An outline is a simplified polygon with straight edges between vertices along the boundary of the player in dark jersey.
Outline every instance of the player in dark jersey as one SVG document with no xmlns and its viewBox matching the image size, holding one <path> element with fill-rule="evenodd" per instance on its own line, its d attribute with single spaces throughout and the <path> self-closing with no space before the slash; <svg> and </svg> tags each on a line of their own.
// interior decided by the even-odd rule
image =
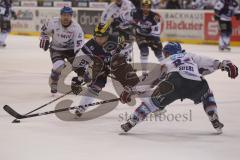
<svg viewBox="0 0 240 160">
<path fill-rule="evenodd" d="M 129 97 L 125 97 L 124 93 L 130 91 L 132 87 L 136 85 L 139 81 L 139 79 L 134 71 L 132 65 L 128 64 L 124 54 L 121 52 L 125 45 L 124 38 L 122 37 L 111 35 L 111 30 L 109 21 L 108 23 L 103 24 L 101 23 L 96 26 L 94 33 L 94 38 L 90 39 L 82 48 L 79 54 L 75 59 L 75 61 L 73 65 L 79 76 L 77 77 L 73 77 L 72 82 L 72 89 L 73 93 L 78 94 L 80 93 L 80 86 L 84 80 L 84 74 L 86 70 L 90 63 L 93 63 L 92 67 L 92 81 L 80 102 L 80 105 L 91 103 L 94 99 L 105 86 L 107 82 L 107 77 L 110 73 L 114 76 L 116 80 L 118 80 L 125 89 L 121 96 L 121 101 L 127 102 Z M 87 108 L 83 106 L 79 106 L 81 107 L 76 110 L 76 115 L 80 116 Z"/>
<path fill-rule="evenodd" d="M 220 51 L 224 51 L 225 50 L 230 51 L 230 39 L 232 32 L 232 25 L 231 21 L 233 16 L 236 15 L 237 15 L 237 11 L 239 10 L 239 5 L 237 1 L 235 0 L 218 0 L 215 5 L 214 9 L 215 13 L 215 18 L 219 23 L 220 32 L 219 45 L 219 49 Z"/>
<path fill-rule="evenodd" d="M 142 79 L 146 78 L 148 74 L 147 69 L 148 58 L 149 52 L 149 47 L 152 49 L 155 55 L 160 62 L 162 59 L 162 44 L 160 40 L 160 15 L 155 12 L 151 11 L 151 8 L 152 4 L 151 0 L 143 0 L 142 3 L 142 7 L 138 9 L 132 10 L 132 12 L 123 14 L 120 17 L 123 22 L 127 23 L 127 22 L 135 26 L 136 30 L 136 39 L 138 46 L 140 50 L 141 58 L 140 56 L 142 67 L 142 74 L 144 78 Z"/>
<path fill-rule="evenodd" d="M 16 13 L 11 9 L 12 3 L 12 1 L 10 0 L 1 0 L 0 3 L 0 47 L 6 47 L 6 43 L 5 42 L 8 34 L 11 30 L 11 18 L 13 17 L 15 19 L 17 18 Z"/>
</svg>

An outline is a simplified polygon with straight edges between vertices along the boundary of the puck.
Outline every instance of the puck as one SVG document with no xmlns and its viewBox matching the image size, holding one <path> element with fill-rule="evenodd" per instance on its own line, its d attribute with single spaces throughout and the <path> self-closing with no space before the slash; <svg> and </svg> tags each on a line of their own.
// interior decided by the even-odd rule
<svg viewBox="0 0 240 160">
<path fill-rule="evenodd" d="M 11 122 L 13 123 L 20 123 L 20 120 L 16 119 Z"/>
</svg>

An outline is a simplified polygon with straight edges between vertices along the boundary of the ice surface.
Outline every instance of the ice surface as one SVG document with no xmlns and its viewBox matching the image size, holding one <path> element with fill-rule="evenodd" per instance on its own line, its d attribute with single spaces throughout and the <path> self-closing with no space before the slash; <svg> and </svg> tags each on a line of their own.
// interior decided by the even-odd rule
<svg viewBox="0 0 240 160">
<path fill-rule="evenodd" d="M 215 95 L 216 100 L 218 104 L 218 110 L 221 121 L 225 124 L 223 135 L 214 135 L 215 131 L 212 127 L 200 104 L 196 106 L 187 100 L 183 102 L 178 101 L 174 103 L 167 108 L 169 114 L 185 114 L 191 117 L 191 122 L 189 117 L 188 121 L 161 121 L 144 122 L 135 127 L 126 135 L 119 135 L 122 121 L 122 117 L 126 112 L 130 114 L 136 107 L 130 107 L 119 103 L 116 109 L 105 115 L 93 120 L 85 121 L 62 121 L 54 115 L 44 116 L 22 120 L 21 124 L 11 124 L 13 118 L 0 108 L 0 160 L 77 160 L 92 160 L 96 159 L 113 160 L 126 160 L 131 159 L 144 160 L 148 159 L 175 160 L 188 160 L 192 159 L 197 160 L 223 160 L 228 159 L 235 160 L 239 160 L 240 154 L 240 125 L 240 78 L 233 80 L 229 79 L 226 72 L 218 71 L 206 77 Z M 8 104 L 21 113 L 26 113 L 53 99 L 50 95 L 48 84 L 48 78 L 51 68 L 51 62 L 49 57 L 49 53 L 45 52 L 38 48 L 38 37 L 13 36 L 9 36 L 7 42 L 8 46 L 4 49 L 0 49 L 0 106 Z M 184 44 L 183 46 L 187 51 L 220 59 L 230 59 L 239 66 L 240 62 L 240 47 L 233 47 L 230 53 L 219 53 L 217 46 L 201 45 L 190 45 Z M 134 61 L 139 62 L 139 51 L 135 43 L 134 50 Z M 105 91 L 116 94 L 109 79 Z M 54 109 L 57 102 L 46 107 L 39 111 L 40 112 Z M 71 95 L 64 99 L 74 99 L 77 103 L 78 97 Z M 156 59 L 151 51 L 150 57 L 150 61 L 156 62 Z"/>
</svg>

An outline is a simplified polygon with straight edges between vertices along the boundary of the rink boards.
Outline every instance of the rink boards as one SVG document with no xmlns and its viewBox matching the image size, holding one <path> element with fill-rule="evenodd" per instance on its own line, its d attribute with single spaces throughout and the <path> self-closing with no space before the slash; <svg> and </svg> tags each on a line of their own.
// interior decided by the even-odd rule
<svg viewBox="0 0 240 160">
<path fill-rule="evenodd" d="M 200 44 L 217 44 L 219 35 L 218 30 L 218 23 L 214 20 L 213 11 L 193 10 L 155 10 L 160 14 L 161 18 L 161 39 L 164 41 L 178 41 L 183 43 Z M 12 21 L 12 34 L 29 35 L 39 35 L 39 32 L 42 25 L 44 23 L 51 18 L 59 16 L 59 12 L 60 8 L 28 7 L 14 7 L 14 9 L 18 15 L 18 19 Z M 74 13 L 73 17 L 82 27 L 87 38 L 91 37 L 93 31 L 95 26 L 99 22 L 103 9 L 83 8 L 74 8 Z M 233 21 L 233 33 L 231 39 L 233 45 L 240 45 L 240 21 L 237 21 L 234 16 Z"/>
</svg>

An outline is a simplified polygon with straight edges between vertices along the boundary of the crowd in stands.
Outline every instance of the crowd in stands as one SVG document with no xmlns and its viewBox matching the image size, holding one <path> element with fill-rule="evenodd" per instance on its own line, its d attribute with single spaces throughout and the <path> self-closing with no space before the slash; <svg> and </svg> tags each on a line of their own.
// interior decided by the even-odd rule
<svg viewBox="0 0 240 160">
<path fill-rule="evenodd" d="M 155 9 L 213 9 L 214 5 L 215 4 L 217 0 L 152 0 L 153 6 L 151 6 Z M 115 0 L 37 0 L 38 2 L 49 1 L 71 1 L 72 3 L 81 2 L 107 2 L 109 3 Z M 132 1 L 138 8 L 140 5 L 141 0 L 129 0 Z M 26 1 L 35 1 L 33 0 L 23 0 Z M 12 0 L 15 1 L 22 1 L 20 0 Z M 240 2 L 240 0 L 236 0 L 239 2 Z"/>
</svg>

